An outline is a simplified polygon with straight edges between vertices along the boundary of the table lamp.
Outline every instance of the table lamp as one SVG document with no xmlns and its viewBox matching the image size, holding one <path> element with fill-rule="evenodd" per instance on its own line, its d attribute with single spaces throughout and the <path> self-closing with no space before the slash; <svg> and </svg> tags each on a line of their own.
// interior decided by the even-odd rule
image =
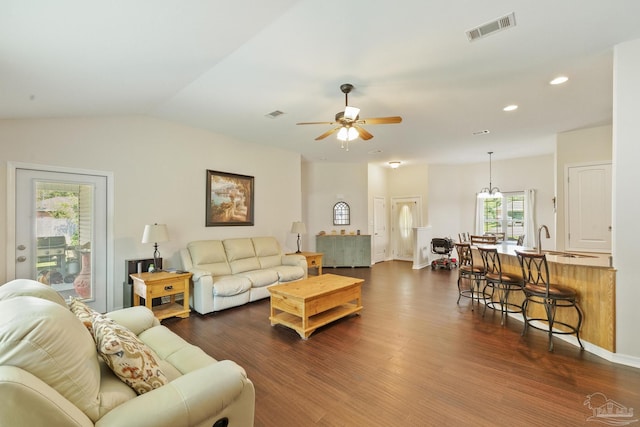
<svg viewBox="0 0 640 427">
<path fill-rule="evenodd" d="M 154 252 L 153 256 L 154 262 L 154 268 L 153 272 L 160 271 L 158 267 L 158 259 L 160 254 L 158 250 L 158 242 L 164 242 L 169 240 L 167 227 L 166 224 L 158 224 L 156 223 L 152 225 L 148 224 L 145 226 L 142 238 L 142 243 L 154 243 Z"/>
<path fill-rule="evenodd" d="M 297 252 L 295 253 L 301 253 L 301 236 L 302 234 L 306 234 L 306 228 L 304 223 L 302 222 L 293 222 L 292 224 L 291 233 L 297 234 Z"/>
</svg>

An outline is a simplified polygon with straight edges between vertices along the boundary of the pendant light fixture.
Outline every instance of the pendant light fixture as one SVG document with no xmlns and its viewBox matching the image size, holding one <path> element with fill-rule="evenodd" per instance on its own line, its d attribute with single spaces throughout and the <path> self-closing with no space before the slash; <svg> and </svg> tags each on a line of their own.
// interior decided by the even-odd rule
<svg viewBox="0 0 640 427">
<path fill-rule="evenodd" d="M 497 186 L 492 188 L 492 170 L 491 168 L 492 164 L 491 162 L 493 151 L 488 152 L 489 156 L 489 186 L 482 189 L 477 195 L 477 197 L 482 199 L 489 198 L 501 198 L 502 194 Z"/>
</svg>

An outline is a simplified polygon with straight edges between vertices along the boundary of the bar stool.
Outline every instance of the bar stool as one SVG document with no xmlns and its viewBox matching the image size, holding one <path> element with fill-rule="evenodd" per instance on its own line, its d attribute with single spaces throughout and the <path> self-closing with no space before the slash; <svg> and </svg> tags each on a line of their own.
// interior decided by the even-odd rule
<svg viewBox="0 0 640 427">
<path fill-rule="evenodd" d="M 523 292 L 523 278 L 513 274 L 503 273 L 500 258 L 496 246 L 481 246 L 477 248 L 482 256 L 485 272 L 486 288 L 491 288 L 491 292 L 485 304 L 483 312 L 483 317 L 488 305 L 492 309 L 496 309 L 496 304 L 499 304 L 501 315 L 501 325 L 504 325 L 508 313 L 518 313 L 522 312 L 522 306 L 513 302 L 509 301 L 509 297 L 513 291 Z M 495 293 L 497 293 L 498 301 L 494 300 Z"/>
<path fill-rule="evenodd" d="M 549 270 L 545 254 L 516 251 L 516 255 L 522 270 L 524 281 L 524 288 L 525 298 L 522 309 L 524 320 L 524 327 L 522 333 L 523 337 L 529 326 L 543 331 L 548 332 L 549 351 L 553 351 L 553 343 L 552 338 L 553 334 L 575 334 L 581 350 L 584 348 L 580 340 L 579 334 L 583 317 L 582 312 L 577 303 L 577 295 L 576 291 L 568 287 L 550 283 Z M 571 308 L 575 308 L 578 318 L 577 325 L 572 325 L 555 319 L 557 308 Z M 530 303 L 543 305 L 546 313 L 546 318 L 527 318 L 527 309 Z M 554 329 L 554 325 L 561 325 L 569 330 Z M 548 327 L 539 326 L 539 322 L 544 322 Z"/>
<path fill-rule="evenodd" d="M 484 285 L 481 290 L 481 284 L 485 279 L 485 274 L 484 267 L 479 265 L 475 265 L 470 243 L 465 242 L 461 243 L 454 243 L 458 257 L 459 275 L 457 284 L 459 293 L 457 305 L 462 297 L 471 298 L 471 309 L 474 310 L 473 306 L 474 294 L 479 305 L 481 296 L 484 302 L 486 296 L 484 292 Z M 463 281 L 468 281 L 469 287 L 463 288 Z"/>
</svg>

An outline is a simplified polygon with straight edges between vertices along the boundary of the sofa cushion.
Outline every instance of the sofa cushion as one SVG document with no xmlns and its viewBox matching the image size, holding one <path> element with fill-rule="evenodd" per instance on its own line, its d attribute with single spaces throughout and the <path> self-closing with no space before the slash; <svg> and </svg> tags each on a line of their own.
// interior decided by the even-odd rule
<svg viewBox="0 0 640 427">
<path fill-rule="evenodd" d="M 159 359 L 168 362 L 183 375 L 216 362 L 217 361 L 208 355 L 200 348 L 189 343 L 164 326 L 162 325 L 149 329 L 140 334 L 138 338 L 155 351 Z"/>
<path fill-rule="evenodd" d="M 258 260 L 256 256 L 252 241 L 250 238 L 239 238 L 237 239 L 228 239 L 223 241 L 223 243 L 232 274 L 240 273 L 253 270 L 257 270 L 261 268 Z"/>
<path fill-rule="evenodd" d="M 249 291 L 252 286 L 251 281 L 246 277 L 228 276 L 216 280 L 213 284 L 213 295 L 216 296 L 225 296 L 225 297 L 237 295 Z"/>
<path fill-rule="evenodd" d="M 262 268 L 267 268 L 277 266 L 282 264 L 282 252 L 278 241 L 273 237 L 258 237 L 252 239 L 254 246 L 256 255 Z"/>
<path fill-rule="evenodd" d="M 248 278 L 251 282 L 253 288 L 262 287 L 274 284 L 278 282 L 278 273 L 274 270 L 259 270 L 247 271 L 239 274 L 243 277 Z"/>
<path fill-rule="evenodd" d="M 100 416 L 100 369 L 94 341 L 85 327 L 67 307 L 48 300 L 31 296 L 18 296 L 0 303 L 0 365 L 9 365 L 18 367 L 36 376 L 53 388 L 88 416 L 94 423 Z"/>
<path fill-rule="evenodd" d="M 147 346 L 134 334 L 126 328 L 116 323 L 111 319 L 102 315 L 94 316 L 93 327 L 97 350 L 105 362 L 119 378 L 135 390 L 139 394 L 145 393 L 168 383 L 168 380 L 160 368 L 153 350 Z"/>
<path fill-rule="evenodd" d="M 231 274 L 231 269 L 228 263 L 224 247 L 221 240 L 204 240 L 200 241 L 190 242 L 187 246 L 194 267 L 210 272 L 214 276 L 221 276 Z"/>
<path fill-rule="evenodd" d="M 27 279 L 15 279 L 1 286 L 0 287 L 0 300 L 4 300 L 13 298 L 17 296 L 32 296 L 51 301 L 65 307 L 66 303 L 64 299 L 59 293 L 49 286 L 33 280 Z"/>
<path fill-rule="evenodd" d="M 301 279 L 304 277 L 304 271 L 301 267 L 297 266 L 280 265 L 269 269 L 275 271 L 278 275 L 278 280 L 280 283 L 293 281 Z"/>
<path fill-rule="evenodd" d="M 100 386 L 99 390 L 100 402 L 100 418 L 114 408 L 131 399 L 136 397 L 137 393 L 130 387 L 118 378 L 102 359 L 100 359 Z"/>
</svg>

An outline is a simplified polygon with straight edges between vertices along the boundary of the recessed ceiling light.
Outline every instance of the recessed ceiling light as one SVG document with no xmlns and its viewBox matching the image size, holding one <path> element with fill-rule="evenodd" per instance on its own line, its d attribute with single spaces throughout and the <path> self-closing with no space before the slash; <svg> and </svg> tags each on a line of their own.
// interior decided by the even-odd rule
<svg viewBox="0 0 640 427">
<path fill-rule="evenodd" d="M 568 81 L 568 77 L 564 76 L 559 76 L 550 81 L 551 86 L 552 85 L 559 85 L 564 83 Z"/>
<path fill-rule="evenodd" d="M 503 108 L 503 111 L 509 112 L 518 109 L 518 105 L 512 104 L 513 105 L 509 105 Z"/>
</svg>

